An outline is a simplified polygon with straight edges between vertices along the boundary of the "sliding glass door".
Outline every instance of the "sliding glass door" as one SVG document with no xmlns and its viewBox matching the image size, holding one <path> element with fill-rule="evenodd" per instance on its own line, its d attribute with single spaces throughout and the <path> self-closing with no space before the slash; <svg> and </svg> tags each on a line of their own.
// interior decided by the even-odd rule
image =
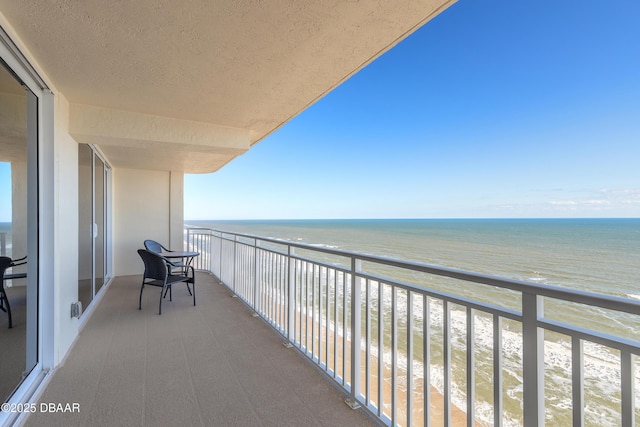
<svg viewBox="0 0 640 427">
<path fill-rule="evenodd" d="M 39 362 L 38 335 L 38 158 L 38 97 L 19 80 L 11 68 L 0 57 L 0 266 L 3 278 L 0 283 L 0 401 L 7 401 Z"/>
<path fill-rule="evenodd" d="M 108 192 L 111 175 L 111 169 L 95 150 L 90 145 L 80 144 L 78 148 L 78 169 L 79 201 L 78 205 L 79 225 L 78 294 L 83 307 L 87 308 L 109 278 L 108 245 L 109 240 L 108 219 Z"/>
</svg>

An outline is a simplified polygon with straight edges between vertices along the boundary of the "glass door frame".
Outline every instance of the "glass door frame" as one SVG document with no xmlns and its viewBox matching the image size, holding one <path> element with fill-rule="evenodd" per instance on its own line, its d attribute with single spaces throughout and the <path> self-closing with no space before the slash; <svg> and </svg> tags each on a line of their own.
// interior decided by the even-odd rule
<svg viewBox="0 0 640 427">
<path fill-rule="evenodd" d="M 111 253 L 112 243 L 111 223 L 112 225 L 111 214 L 112 168 L 98 148 L 90 144 L 84 145 L 80 144 L 78 148 L 85 147 L 91 152 L 90 170 L 91 178 L 89 186 L 90 198 L 90 207 L 91 241 L 90 245 L 91 271 L 90 275 L 91 285 L 91 293 L 89 302 L 85 308 L 90 312 L 97 298 L 106 287 L 112 276 L 112 260 Z M 98 161 L 102 164 L 101 190 L 97 192 L 98 181 L 97 176 L 98 170 L 96 166 Z M 98 233 L 102 233 L 102 241 L 101 250 L 97 249 L 98 239 Z M 98 200 L 102 206 L 100 218 L 97 217 L 99 213 L 97 208 Z M 102 281 L 97 291 L 97 281 L 99 277 Z M 79 229 L 80 236 L 88 231 Z M 100 252 L 103 258 L 98 261 L 97 256 Z M 102 271 L 97 272 L 97 266 L 100 266 Z M 79 200 L 82 196 L 79 186 Z M 89 317 L 82 315 L 81 320 Z M 79 224 L 81 227 L 83 221 L 79 220 Z M 80 253 L 83 248 L 79 247 Z"/>
<path fill-rule="evenodd" d="M 54 327 L 55 323 L 54 290 L 52 284 L 55 271 L 55 237 L 54 216 L 55 208 L 54 105 L 54 96 L 46 84 L 2 27 L 0 27 L 0 58 L 7 68 L 27 90 L 27 149 L 28 153 L 27 170 L 27 204 L 28 208 L 27 229 L 28 238 L 27 243 L 27 278 L 35 281 L 36 287 L 27 298 L 34 307 L 28 308 L 33 318 L 27 332 L 27 357 L 33 360 L 34 366 L 14 392 L 8 402 L 13 403 L 26 403 L 43 387 L 45 378 L 55 365 Z M 21 414 L 0 412 L 0 424 L 14 422 Z M 29 343 L 29 334 L 33 337 L 33 344 Z"/>
<path fill-rule="evenodd" d="M 94 182 L 95 180 L 95 165 L 96 159 L 100 160 L 103 165 L 102 190 L 102 232 L 103 236 L 102 261 L 102 284 L 96 293 L 94 282 L 94 298 L 100 294 L 106 287 L 112 277 L 112 266 L 110 253 L 112 237 L 111 228 L 111 213 L 112 169 L 109 163 L 97 147 L 91 145 L 94 153 Z M 94 222 L 95 224 L 95 198 L 94 196 Z M 94 258 L 96 253 L 95 248 L 96 242 L 94 238 Z M 95 181 L 94 183 L 94 194 L 95 196 Z M 97 273 L 94 271 L 94 278 Z M 94 270 L 96 264 L 94 262 Z"/>
</svg>

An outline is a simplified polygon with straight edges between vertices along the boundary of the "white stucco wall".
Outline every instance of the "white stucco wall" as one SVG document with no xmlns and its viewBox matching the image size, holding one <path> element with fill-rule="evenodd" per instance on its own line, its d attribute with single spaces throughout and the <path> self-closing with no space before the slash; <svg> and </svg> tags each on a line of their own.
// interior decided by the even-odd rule
<svg viewBox="0 0 640 427">
<path fill-rule="evenodd" d="M 55 209 L 54 237 L 55 275 L 53 284 L 55 294 L 54 301 L 56 338 L 55 343 L 55 363 L 60 362 L 77 336 L 79 323 L 78 319 L 70 317 L 70 305 L 78 299 L 78 145 L 68 132 L 68 118 L 69 104 L 62 94 L 58 93 L 55 97 L 54 111 L 55 141 L 54 153 L 55 159 L 54 201 Z"/>
<path fill-rule="evenodd" d="M 124 275 L 143 274 L 143 264 L 137 253 L 137 249 L 144 248 L 143 242 L 147 239 L 153 239 L 169 247 L 170 237 L 169 225 L 170 217 L 170 172 L 117 168 L 113 170 L 114 222 L 114 272 L 115 276 Z"/>
</svg>

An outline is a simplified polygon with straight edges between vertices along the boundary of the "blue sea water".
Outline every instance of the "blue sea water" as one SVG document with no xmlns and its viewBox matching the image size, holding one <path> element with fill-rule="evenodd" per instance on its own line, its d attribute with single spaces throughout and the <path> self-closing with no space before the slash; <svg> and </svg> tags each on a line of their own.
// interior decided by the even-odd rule
<svg viewBox="0 0 640 427">
<path fill-rule="evenodd" d="M 338 249 L 445 266 L 505 277 L 632 298 L 640 298 L 640 219 L 378 219 L 350 220 L 188 221 L 187 224 L 329 247 Z"/>
</svg>

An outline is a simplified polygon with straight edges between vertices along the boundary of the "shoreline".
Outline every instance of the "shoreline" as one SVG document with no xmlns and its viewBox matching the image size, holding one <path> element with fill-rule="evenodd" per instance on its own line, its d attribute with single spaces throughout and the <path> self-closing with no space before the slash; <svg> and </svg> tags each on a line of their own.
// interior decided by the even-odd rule
<svg viewBox="0 0 640 427">
<path fill-rule="evenodd" d="M 326 356 L 324 346 L 322 354 L 318 354 L 319 345 L 318 336 L 313 337 L 309 340 L 313 346 L 313 354 L 304 342 L 307 330 L 305 325 L 301 324 L 304 317 L 300 315 L 295 317 L 294 324 L 301 337 L 299 350 L 308 357 L 311 355 L 312 362 L 317 364 L 328 375 L 333 374 L 333 378 L 337 381 L 351 377 L 351 368 L 350 353 L 345 356 L 342 352 L 343 337 L 338 332 L 337 339 L 334 335 L 334 331 L 330 328 L 327 336 L 326 319 L 322 326 L 312 315 L 307 317 L 308 324 L 313 326 L 312 336 L 316 331 L 321 332 L 319 336 L 329 339 L 324 345 L 329 345 L 328 360 L 324 360 Z M 379 359 L 377 355 L 370 354 L 370 365 L 376 368 L 370 368 L 369 388 L 367 394 L 366 369 L 366 348 L 360 346 L 360 393 L 366 401 L 360 405 L 366 406 L 367 402 L 374 406 L 367 409 L 375 411 L 378 406 L 378 401 L 381 396 L 383 405 L 382 413 L 390 418 L 393 387 L 392 383 L 391 366 L 387 363 L 383 363 L 382 376 L 383 389 L 381 395 L 378 390 L 378 367 Z M 412 386 L 412 413 L 413 425 L 425 425 L 424 421 L 418 423 L 417 420 L 424 420 L 424 378 L 414 377 L 411 382 Z M 444 425 L 445 412 L 444 403 L 444 395 L 429 383 L 429 419 L 430 425 Z M 407 403 L 407 388 L 398 385 L 396 391 L 397 419 L 406 423 Z M 451 403 L 450 425 L 455 426 L 467 426 L 467 412 Z M 406 370 L 402 370 L 405 375 L 398 375 L 397 381 L 399 385 L 401 379 L 406 379 Z M 477 418 L 474 422 L 475 427 L 485 427 Z M 346 349 L 351 348 L 351 340 L 346 338 Z M 338 347 L 336 352 L 333 347 L 334 341 Z"/>
</svg>

